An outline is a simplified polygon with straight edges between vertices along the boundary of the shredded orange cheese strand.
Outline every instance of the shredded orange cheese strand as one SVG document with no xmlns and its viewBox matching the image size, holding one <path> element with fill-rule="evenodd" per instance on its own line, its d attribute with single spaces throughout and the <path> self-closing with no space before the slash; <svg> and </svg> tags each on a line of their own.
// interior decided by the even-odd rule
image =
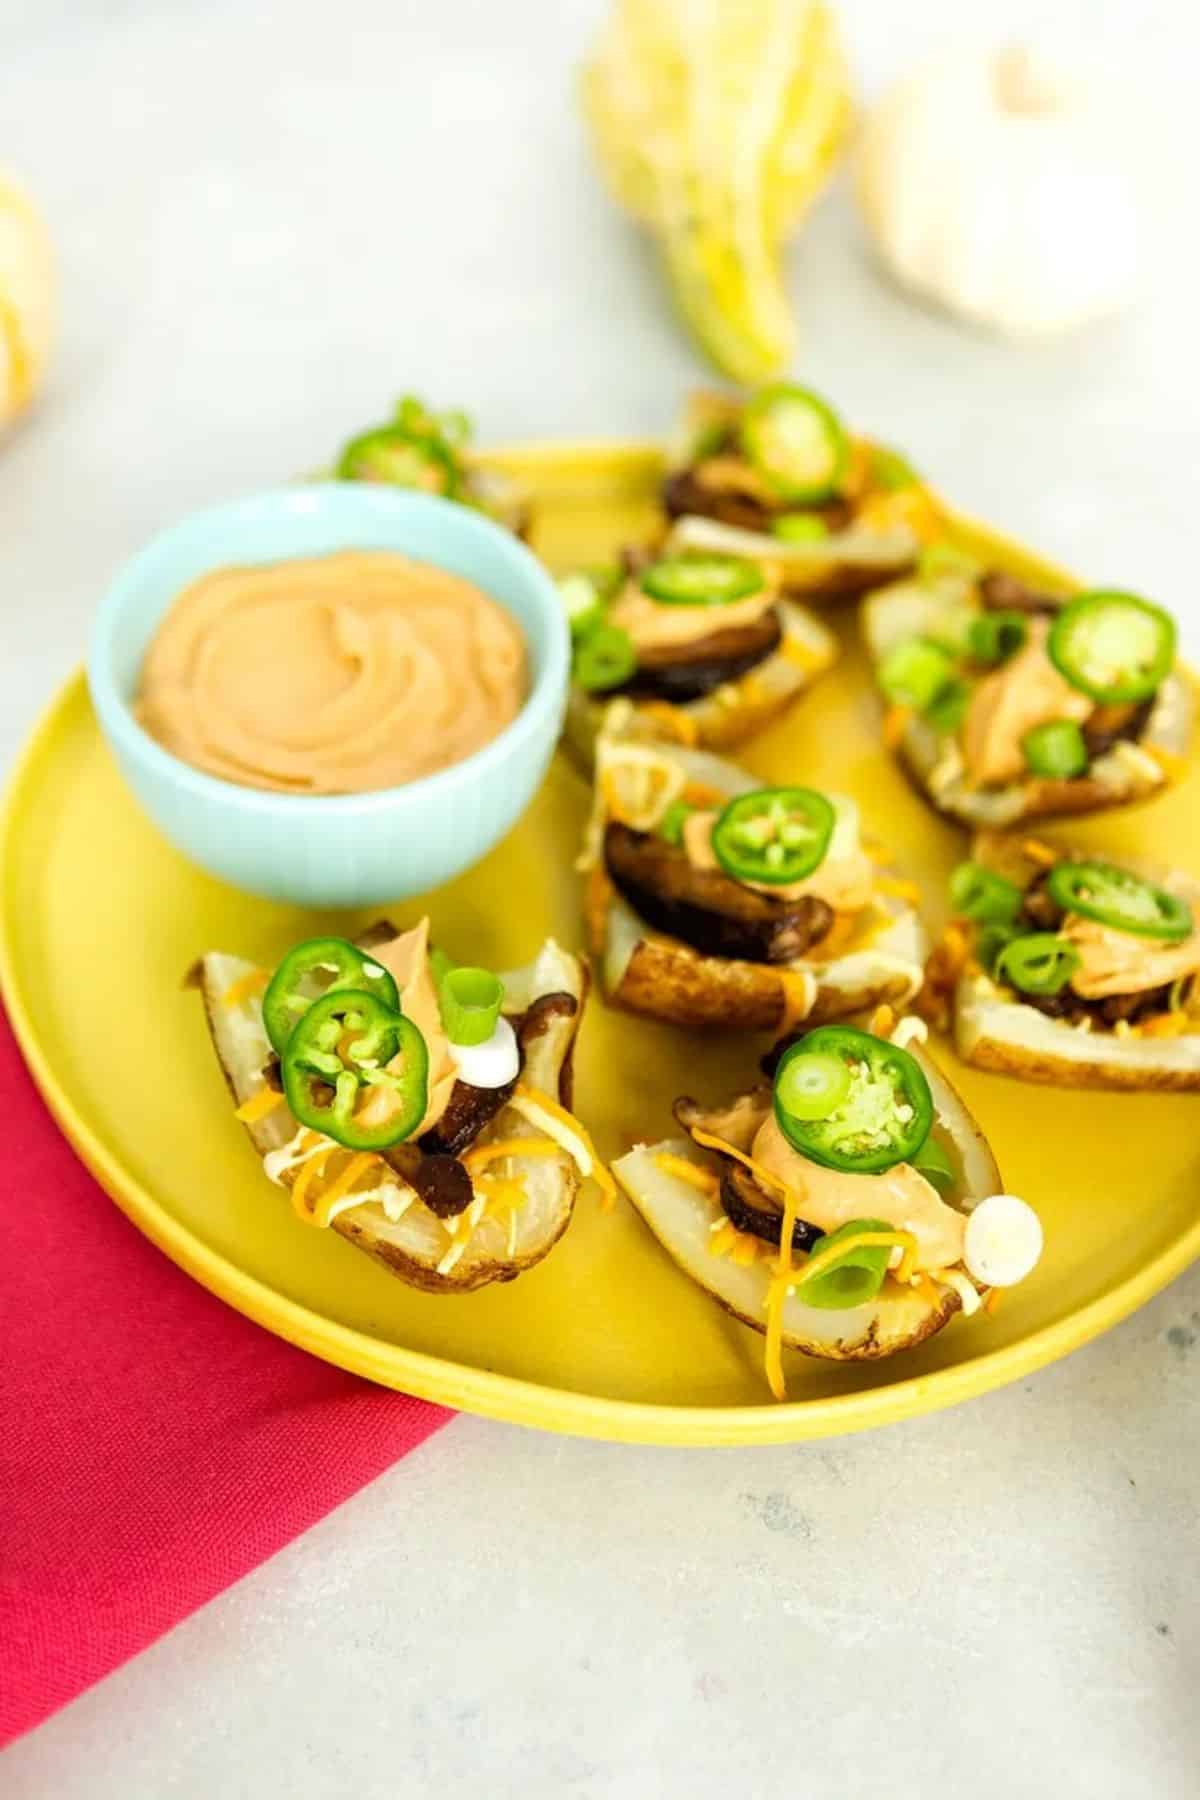
<svg viewBox="0 0 1200 1800">
<path fill-rule="evenodd" d="M 1020 848 L 1021 852 L 1027 859 L 1044 867 L 1051 867 L 1059 861 L 1059 852 L 1037 839 L 1029 838 L 1022 841 Z"/>
<path fill-rule="evenodd" d="M 594 956 L 602 956 L 605 949 L 607 930 L 607 915 L 613 892 L 613 885 L 602 862 L 597 862 L 588 873 L 584 905 L 585 921 L 589 948 Z"/>
<path fill-rule="evenodd" d="M 794 970 L 778 969 L 776 973 L 780 984 L 782 1003 L 780 1019 L 777 1028 L 781 1036 L 786 1035 L 808 1016 L 816 997 L 817 979 L 810 973 Z"/>
<path fill-rule="evenodd" d="M 550 1138 L 528 1137 L 498 1140 L 472 1148 L 462 1159 L 472 1177 L 477 1169 L 482 1171 L 489 1163 L 511 1156 L 541 1157 L 562 1155 L 562 1146 Z"/>
<path fill-rule="evenodd" d="M 838 912 L 826 935 L 804 953 L 810 960 L 825 962 L 840 956 L 854 935 L 859 923 L 859 914 L 851 912 Z"/>
<path fill-rule="evenodd" d="M 1187 759 L 1175 751 L 1160 745 L 1143 745 L 1141 746 L 1159 766 L 1167 781 L 1181 780 L 1187 769 Z"/>
<path fill-rule="evenodd" d="M 677 741 L 686 747 L 695 747 L 699 739 L 699 728 L 695 720 L 680 708 L 662 700 L 644 700 L 639 703 L 638 710 L 661 726 Z"/>
<path fill-rule="evenodd" d="M 911 714 L 911 709 L 902 705 L 893 705 L 887 711 L 883 719 L 882 735 L 885 746 L 892 750 L 897 749 L 903 739 Z"/>
<path fill-rule="evenodd" d="M 1144 1019 L 1136 1029 L 1145 1037 L 1166 1038 L 1193 1034 L 1200 1031 L 1200 1020 L 1191 1018 L 1187 1013 L 1177 1010 Z"/>
<path fill-rule="evenodd" d="M 711 1196 L 719 1193 L 720 1179 L 712 1170 L 706 1169 L 684 1157 L 663 1151 L 654 1157 L 655 1164 L 664 1172 Z"/>
<path fill-rule="evenodd" d="M 251 1125 L 266 1117 L 282 1103 L 284 1096 L 265 1084 L 236 1109 L 234 1116 L 244 1124 Z"/>
<path fill-rule="evenodd" d="M 791 1258 L 793 1234 L 800 1203 L 800 1193 L 796 1190 L 785 1186 L 785 1198 L 775 1276 L 768 1286 L 765 1361 L 766 1378 L 772 1394 L 779 1401 L 787 1400 L 786 1383 L 782 1363 L 783 1311 L 793 1273 Z"/>
<path fill-rule="evenodd" d="M 614 1179 L 599 1157 L 590 1136 L 580 1122 L 561 1104 L 540 1090 L 518 1083 L 514 1098 L 519 1101 L 523 1100 L 528 1106 L 539 1110 L 573 1137 L 590 1163 L 590 1167 L 580 1172 L 590 1175 L 600 1189 L 604 1210 L 609 1210 L 615 1202 L 617 1191 Z M 564 1142 L 561 1146 L 570 1152 L 579 1164 L 578 1149 Z M 544 1122 L 533 1117 L 532 1123 L 542 1123 L 545 1130 Z"/>
<path fill-rule="evenodd" d="M 728 1255 L 736 1242 L 738 1234 L 731 1221 L 725 1220 L 711 1235 L 709 1245 L 710 1252 L 715 1255 L 722 1256 Z"/>
<path fill-rule="evenodd" d="M 1002 1290 L 994 1287 L 988 1293 L 983 1302 L 983 1309 L 986 1314 L 993 1315 L 1001 1303 Z"/>
<path fill-rule="evenodd" d="M 715 786 L 698 781 L 688 781 L 680 797 L 685 804 L 703 810 L 722 809 L 729 798 L 728 794 Z"/>
<path fill-rule="evenodd" d="M 233 982 L 222 996 L 222 1006 L 233 1009 L 250 997 L 266 988 L 269 978 L 266 972 L 260 969 L 254 969 Z"/>
<path fill-rule="evenodd" d="M 780 648 L 784 657 L 796 667 L 806 673 L 822 669 L 828 659 L 823 651 L 819 651 L 791 635 L 787 635 L 783 638 Z"/>
<path fill-rule="evenodd" d="M 332 1208 L 336 1201 L 348 1193 L 360 1176 L 381 1163 L 381 1158 L 370 1152 L 359 1152 L 354 1155 L 341 1173 L 317 1199 L 313 1208 L 313 1223 L 324 1228 L 330 1224 Z"/>
<path fill-rule="evenodd" d="M 294 1210 L 308 1224 L 314 1223 L 313 1216 L 307 1205 L 306 1198 L 307 1190 L 312 1181 L 322 1174 L 327 1163 L 337 1147 L 333 1143 L 316 1152 L 303 1164 L 292 1187 L 291 1196 Z"/>
<path fill-rule="evenodd" d="M 785 1208 L 795 1192 L 774 1173 L 752 1157 L 721 1138 L 698 1127 L 692 1127 L 691 1132 L 694 1141 L 703 1148 L 711 1149 L 730 1157 L 739 1162 L 751 1172 L 760 1185 L 782 1197 Z"/>
<path fill-rule="evenodd" d="M 896 1023 L 894 1009 L 888 1003 L 882 1003 L 875 1008 L 868 1025 L 868 1030 L 871 1035 L 882 1037 L 888 1037 Z"/>
<path fill-rule="evenodd" d="M 921 891 L 918 883 L 909 879 L 884 874 L 876 875 L 876 886 L 883 892 L 904 900 L 915 906 L 921 901 Z"/>
</svg>

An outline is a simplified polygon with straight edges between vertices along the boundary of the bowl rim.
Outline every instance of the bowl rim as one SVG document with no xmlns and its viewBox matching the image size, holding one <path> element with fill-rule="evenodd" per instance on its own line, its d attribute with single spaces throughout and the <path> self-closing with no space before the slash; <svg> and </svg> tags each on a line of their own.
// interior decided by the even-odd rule
<svg viewBox="0 0 1200 1800">
<path fill-rule="evenodd" d="M 315 813 L 332 818 L 388 811 L 404 799 L 447 797 L 465 783 L 486 779 L 543 729 L 548 714 L 565 707 L 569 678 L 569 628 L 551 574 L 522 540 L 482 513 L 444 497 L 377 484 L 319 480 L 255 491 L 182 515 L 147 539 L 118 569 L 96 611 L 89 636 L 86 664 L 87 684 L 103 733 L 116 750 L 143 764 L 192 796 L 252 813 Z M 111 665 L 115 631 L 148 565 L 179 537 L 205 527 L 215 532 L 259 511 L 313 513 L 327 506 L 360 511 L 363 516 L 396 516 L 398 539 L 404 517 L 428 512 L 442 517 L 450 530 L 497 544 L 536 595 L 546 629 L 541 665 L 516 716 L 489 742 L 459 761 L 400 785 L 343 794 L 305 794 L 244 785 L 196 768 L 160 745 L 137 721 L 130 703 L 119 690 Z M 387 548 L 440 568 L 446 565 L 399 542 Z M 335 548 L 297 552 L 295 558 L 337 553 Z M 148 629 L 138 655 L 143 658 L 158 621 Z M 533 650 L 528 629 L 520 625 L 532 663 Z M 290 560 L 285 550 L 269 561 Z M 211 568 L 221 567 L 221 557 L 214 556 Z"/>
</svg>

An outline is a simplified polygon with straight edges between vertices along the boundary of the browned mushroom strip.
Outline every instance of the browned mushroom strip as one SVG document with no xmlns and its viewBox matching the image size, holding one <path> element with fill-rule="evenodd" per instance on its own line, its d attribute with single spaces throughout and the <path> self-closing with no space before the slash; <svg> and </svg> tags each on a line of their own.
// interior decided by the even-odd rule
<svg viewBox="0 0 1200 1800">
<path fill-rule="evenodd" d="M 479 1088 L 460 1080 L 456 1081 L 446 1108 L 437 1124 L 420 1138 L 420 1147 L 429 1154 L 455 1156 L 464 1152 L 510 1099 L 516 1084 L 515 1080 L 498 1088 Z M 523 1064 L 529 1045 L 548 1028 L 555 1019 L 574 1016 L 577 1006 L 574 996 L 563 991 L 539 996 L 525 1012 L 513 1021 Z"/>
<path fill-rule="evenodd" d="M 699 698 L 751 671 L 778 649 L 783 633 L 777 613 L 773 608 L 760 619 L 741 628 L 714 632 L 687 645 L 685 656 L 678 647 L 640 652 L 637 672 L 615 692 L 641 698 L 660 698 L 676 702 Z"/>
<path fill-rule="evenodd" d="M 455 1156 L 441 1154 L 427 1154 L 417 1144 L 401 1142 L 382 1151 L 383 1158 L 417 1194 L 419 1198 L 436 1217 L 443 1219 L 458 1215 L 465 1211 L 475 1196 L 468 1170 Z"/>
<path fill-rule="evenodd" d="M 985 609 L 997 611 L 1017 611 L 1032 614 L 1054 613 L 1062 603 L 1053 597 L 1033 590 L 1020 578 L 1006 571 L 992 570 L 983 575 L 979 583 L 979 595 Z"/>
<path fill-rule="evenodd" d="M 606 829 L 604 846 L 606 869 L 616 888 L 646 923 L 689 944 L 703 953 L 769 964 L 792 962 L 828 933 L 834 913 L 825 901 L 811 894 L 787 901 L 749 889 L 718 871 L 695 868 L 682 850 L 653 834 L 638 832 L 614 821 Z"/>
<path fill-rule="evenodd" d="M 728 1159 L 723 1159 L 720 1192 L 720 1201 L 725 1214 L 738 1230 L 755 1236 L 778 1248 L 781 1238 L 782 1217 L 778 1209 L 772 1206 L 747 1169 Z M 792 1245 L 794 1250 L 809 1251 L 823 1234 L 819 1228 L 798 1218 L 793 1224 Z"/>
</svg>

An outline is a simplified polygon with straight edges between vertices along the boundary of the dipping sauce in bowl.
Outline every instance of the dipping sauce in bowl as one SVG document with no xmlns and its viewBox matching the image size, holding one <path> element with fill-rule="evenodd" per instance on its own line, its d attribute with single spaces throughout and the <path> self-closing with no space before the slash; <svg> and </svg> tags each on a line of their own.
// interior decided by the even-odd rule
<svg viewBox="0 0 1200 1800">
<path fill-rule="evenodd" d="M 517 717 L 529 689 L 525 640 L 514 618 L 477 584 L 451 571 L 387 550 L 355 550 L 270 564 L 215 569 L 178 594 L 157 628 L 142 665 L 134 712 L 145 730 L 173 755 L 205 772 L 245 786 L 301 794 L 353 794 L 397 787 L 461 761 L 495 739 Z"/>
</svg>

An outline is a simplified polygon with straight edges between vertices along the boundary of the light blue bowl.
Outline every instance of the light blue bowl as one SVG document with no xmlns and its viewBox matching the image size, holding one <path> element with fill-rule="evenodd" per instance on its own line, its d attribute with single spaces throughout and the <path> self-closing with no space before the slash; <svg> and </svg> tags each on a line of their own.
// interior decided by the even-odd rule
<svg viewBox="0 0 1200 1800">
<path fill-rule="evenodd" d="M 175 846 L 214 875 L 260 896 L 316 908 L 365 906 L 422 893 L 456 876 L 482 858 L 517 822 L 543 778 L 561 727 L 568 681 L 569 635 L 554 583 L 519 540 L 467 507 L 418 493 L 351 483 L 321 483 L 266 492 L 192 515 L 153 539 L 118 575 L 99 610 L 89 647 L 88 680 L 99 722 L 125 778 L 148 815 Z M 164 750 L 138 724 L 130 710 L 144 653 L 161 618 L 182 588 L 215 567 L 307 557 L 352 548 L 394 550 L 470 578 L 507 608 L 522 625 L 530 653 L 531 691 L 519 715 L 496 739 L 459 764 L 396 788 L 348 796 L 296 796 L 241 787 L 196 770 Z"/>
</svg>

